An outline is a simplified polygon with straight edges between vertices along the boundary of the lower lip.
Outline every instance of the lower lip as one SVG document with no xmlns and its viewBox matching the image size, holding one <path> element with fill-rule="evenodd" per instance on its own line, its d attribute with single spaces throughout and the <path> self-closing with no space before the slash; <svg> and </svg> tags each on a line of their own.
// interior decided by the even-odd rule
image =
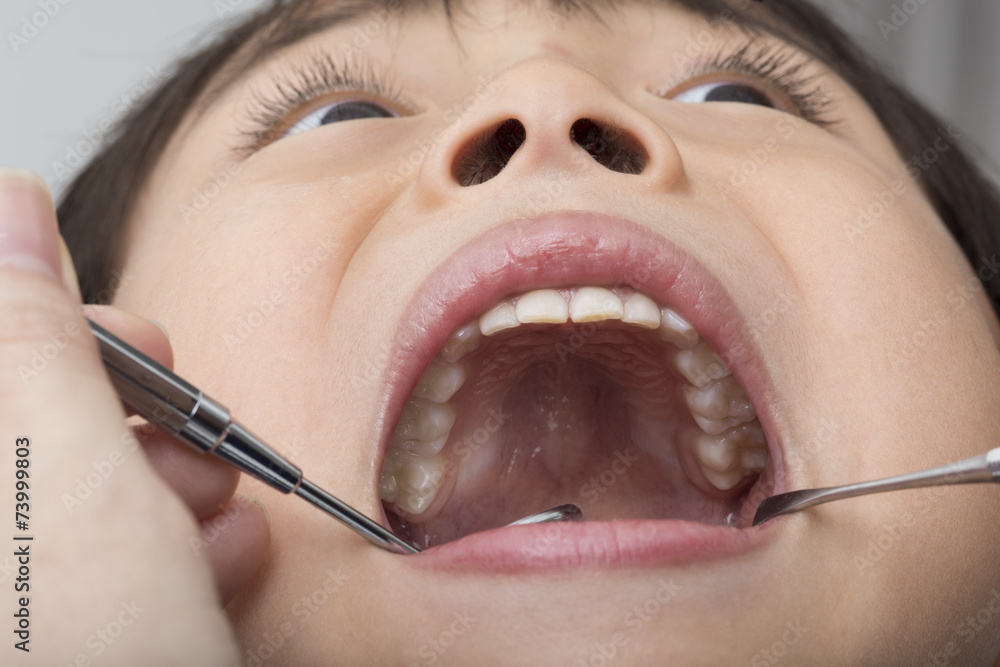
<svg viewBox="0 0 1000 667">
<path fill-rule="evenodd" d="M 675 566 L 742 555 L 770 541 L 775 521 L 755 528 L 741 529 L 675 520 L 623 520 L 625 521 L 559 522 L 501 528 L 474 534 L 427 550 L 412 559 L 420 564 L 438 569 L 513 573 L 589 567 L 642 567 Z"/>
</svg>

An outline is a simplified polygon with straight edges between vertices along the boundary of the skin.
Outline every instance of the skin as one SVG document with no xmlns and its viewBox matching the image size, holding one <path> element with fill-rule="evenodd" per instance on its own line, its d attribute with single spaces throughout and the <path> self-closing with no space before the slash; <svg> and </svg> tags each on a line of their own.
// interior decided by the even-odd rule
<svg viewBox="0 0 1000 667">
<path fill-rule="evenodd" d="M 550 210 L 583 209 L 621 216 L 663 234 L 694 255 L 716 276 L 746 318 L 786 301 L 774 324 L 761 326 L 760 359 L 770 375 L 791 488 L 810 488 L 888 476 L 973 456 L 996 444 L 982 437 L 1000 430 L 1000 326 L 981 290 L 966 287 L 974 275 L 867 106 L 845 84 L 812 63 L 837 124 L 826 130 L 778 110 L 744 104 L 685 104 L 665 98 L 699 82 L 686 82 L 674 56 L 709 28 L 704 21 L 674 9 L 627 6 L 600 24 L 586 17 L 557 18 L 534 6 L 482 1 L 451 27 L 440 12 L 394 18 L 363 53 L 394 75 L 411 106 L 399 120 L 346 122 L 281 139 L 240 164 L 232 182 L 192 217 L 184 209 L 231 161 L 250 87 L 267 91 L 272 73 L 317 48 L 351 43 L 353 25 L 335 28 L 296 45 L 231 89 L 179 132 L 152 179 L 130 233 L 124 283 L 114 305 L 166 324 L 177 372 L 229 406 L 241 420 L 299 464 L 313 480 L 370 516 L 380 516 L 378 493 L 380 418 L 383 360 L 402 313 L 425 278 L 462 245 L 504 222 L 529 215 L 533 194 L 563 184 Z M 890 494 L 829 505 L 779 520 L 774 540 L 746 554 L 678 568 L 642 569 L 589 568 L 528 575 L 449 574 L 376 550 L 306 504 L 243 479 L 238 490 L 262 498 L 270 514 L 270 544 L 265 565 L 227 608 L 241 651 L 274 664 L 429 664 L 428 650 L 439 664 L 585 664 L 620 631 L 626 638 L 615 647 L 620 664 L 735 664 L 787 653 L 790 664 L 921 664 L 948 651 L 953 664 L 990 665 L 1000 651 L 1000 617 L 968 638 L 960 623 L 989 606 L 997 578 L 1000 502 L 993 488 L 978 486 Z M 657 158 L 638 177 L 610 171 L 560 139 L 594 106 L 611 114 Z M 527 129 L 526 149 L 486 186 L 457 189 L 447 168 L 467 140 L 514 113 Z M 662 580 L 677 586 L 673 597 L 634 632 L 622 622 L 628 611 L 654 597 Z M 900 194 L 860 233 L 845 228 L 894 184 Z M 437 135 L 416 172 L 399 172 L 400 162 L 429 136 Z M 496 85 L 453 123 L 446 122 L 481 83 L 484 76 Z M 764 146 L 775 147 L 744 183 L 737 170 Z M 281 299 L 241 337 L 239 325 L 276 295 Z M 293 287 L 282 276 L 318 259 Z M 709 30 L 718 49 L 736 38 Z M 454 628 L 456 614 L 474 619 L 460 634 Z M 458 635 L 452 646 L 435 648 L 450 630 Z"/>
</svg>

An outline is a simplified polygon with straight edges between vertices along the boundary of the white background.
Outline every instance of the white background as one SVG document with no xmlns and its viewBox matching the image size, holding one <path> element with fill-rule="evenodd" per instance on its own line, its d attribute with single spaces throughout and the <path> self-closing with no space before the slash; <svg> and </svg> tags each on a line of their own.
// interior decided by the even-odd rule
<svg viewBox="0 0 1000 667">
<path fill-rule="evenodd" d="M 0 84 L 0 165 L 23 166 L 39 172 L 58 193 L 70 178 L 57 175 L 54 163 L 66 161 L 67 151 L 120 115 L 130 96 L 152 82 L 176 57 L 224 26 L 219 7 L 236 7 L 223 20 L 262 4 L 263 0 L 0 0 Z M 1000 5 L 996 0 L 814 0 L 829 9 L 851 34 L 893 73 L 985 151 L 991 163 L 1000 162 Z M 10 33 L 19 34 L 40 10 L 40 2 L 60 10 L 24 44 L 11 45 Z M 893 4 L 897 7 L 896 21 L 901 29 L 887 32 L 884 26 L 893 24 Z"/>
</svg>

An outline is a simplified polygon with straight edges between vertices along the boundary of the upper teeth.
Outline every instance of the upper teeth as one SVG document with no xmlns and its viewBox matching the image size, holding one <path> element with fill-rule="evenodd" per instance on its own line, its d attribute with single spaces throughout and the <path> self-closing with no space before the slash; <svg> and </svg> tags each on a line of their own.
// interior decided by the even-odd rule
<svg viewBox="0 0 1000 667">
<path fill-rule="evenodd" d="M 479 318 L 455 331 L 419 381 L 402 414 L 386 458 L 380 485 L 381 498 L 402 516 L 417 517 L 432 506 L 442 486 L 447 466 L 444 449 L 457 415 L 449 402 L 465 381 L 467 372 L 459 360 L 479 347 L 483 337 L 526 324 L 553 324 L 618 320 L 635 327 L 658 330 L 661 338 L 675 347 L 671 352 L 674 367 L 691 386 L 684 386 L 684 399 L 702 433 L 686 440 L 704 480 L 716 489 L 727 490 L 737 485 L 744 477 L 761 472 L 767 463 L 768 451 L 761 427 L 747 396 L 718 355 L 685 318 L 669 308 L 662 308 L 646 295 L 630 291 L 620 294 L 600 286 L 535 290 L 497 303 Z"/>
</svg>

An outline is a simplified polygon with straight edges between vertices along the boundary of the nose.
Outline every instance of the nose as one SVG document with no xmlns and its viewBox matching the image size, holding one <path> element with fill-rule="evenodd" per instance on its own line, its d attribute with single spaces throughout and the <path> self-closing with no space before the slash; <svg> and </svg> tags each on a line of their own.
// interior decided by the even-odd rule
<svg viewBox="0 0 1000 667">
<path fill-rule="evenodd" d="M 474 99 L 462 109 L 449 111 L 458 117 L 427 153 L 418 175 L 421 190 L 433 200 L 448 197 L 495 180 L 497 184 L 544 172 L 554 172 L 582 178 L 599 174 L 624 187 L 631 185 L 662 190 L 673 188 L 683 177 L 683 165 L 677 147 L 666 131 L 618 95 L 597 76 L 572 63 L 552 58 L 540 58 L 522 62 L 479 88 Z"/>
</svg>

